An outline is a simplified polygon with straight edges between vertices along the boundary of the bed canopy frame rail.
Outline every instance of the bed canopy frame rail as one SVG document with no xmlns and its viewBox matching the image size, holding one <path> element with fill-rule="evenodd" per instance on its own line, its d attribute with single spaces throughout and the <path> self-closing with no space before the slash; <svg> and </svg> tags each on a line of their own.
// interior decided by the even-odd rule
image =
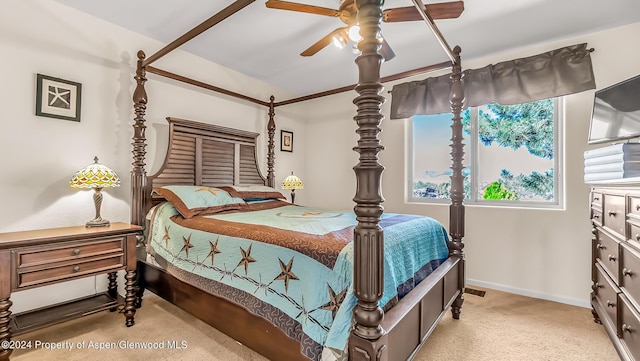
<svg viewBox="0 0 640 361">
<path fill-rule="evenodd" d="M 378 53 L 383 0 L 355 0 L 363 39 L 358 43 L 362 54 L 355 60 L 359 70 L 359 80 L 357 85 L 276 103 L 273 96 L 266 102 L 151 67 L 150 64 L 189 40 L 248 5 L 255 0 L 239 0 L 147 59 L 143 51 L 139 51 L 135 78 L 136 86 L 133 97 L 134 105 L 132 183 L 132 224 L 144 225 L 145 214 L 152 204 L 150 192 L 152 181 L 159 184 L 162 175 L 147 177 L 145 169 L 146 142 L 145 133 L 145 116 L 147 101 L 145 87 L 147 71 L 268 107 L 267 176 L 259 178 L 268 185 L 274 187 L 274 159 L 275 107 L 353 89 L 358 93 L 354 101 L 358 111 L 354 117 L 358 127 L 356 131 L 360 137 L 354 150 L 359 153 L 359 162 L 354 168 L 356 179 L 355 211 L 358 223 L 354 231 L 354 292 L 358 300 L 353 315 L 355 321 L 349 341 L 349 360 L 400 360 L 413 358 L 446 310 L 451 307 L 453 317 L 458 319 L 463 301 L 464 279 L 464 219 L 462 162 L 463 156 L 461 113 L 464 97 L 461 81 L 460 48 L 450 49 L 422 6 L 414 3 L 452 61 L 388 77 L 393 80 L 452 65 L 451 110 L 453 114 L 451 153 L 451 187 L 449 259 L 385 315 L 378 302 L 382 296 L 383 284 L 383 232 L 379 223 L 384 210 L 382 206 L 381 178 L 384 168 L 379 162 L 378 153 L 384 149 L 379 139 L 380 127 L 383 117 L 381 109 L 385 99 L 381 92 L 383 88 L 380 68 L 385 59 Z M 169 119 L 174 125 L 189 128 L 189 121 Z M 189 139 L 187 148 L 202 146 L 195 135 L 193 146 Z M 438 304 L 440 309 L 427 307 L 430 303 Z M 193 170 L 197 183 L 198 169 Z M 239 180 L 234 170 L 233 181 Z M 399 346 L 392 349 L 387 345 L 391 344 Z"/>
</svg>

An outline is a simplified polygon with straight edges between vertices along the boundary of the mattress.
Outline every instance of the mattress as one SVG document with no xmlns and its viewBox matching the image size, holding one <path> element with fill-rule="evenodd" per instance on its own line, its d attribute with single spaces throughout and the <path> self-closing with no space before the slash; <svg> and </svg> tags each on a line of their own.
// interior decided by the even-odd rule
<svg viewBox="0 0 640 361">
<path fill-rule="evenodd" d="M 301 353 L 311 360 L 340 358 L 346 348 L 352 321 L 352 310 L 357 301 L 353 291 L 353 231 L 357 222 L 353 211 L 328 210 L 297 206 L 283 201 L 274 200 L 253 203 L 239 211 L 230 211 L 219 214 L 183 218 L 170 202 L 166 202 L 156 207 L 150 223 L 147 250 L 163 268 L 176 277 L 217 296 L 223 297 L 245 307 L 248 311 L 266 319 L 301 344 Z M 384 294 L 379 303 L 388 309 L 448 258 L 446 228 L 430 217 L 384 213 L 379 224 L 384 230 Z"/>
</svg>

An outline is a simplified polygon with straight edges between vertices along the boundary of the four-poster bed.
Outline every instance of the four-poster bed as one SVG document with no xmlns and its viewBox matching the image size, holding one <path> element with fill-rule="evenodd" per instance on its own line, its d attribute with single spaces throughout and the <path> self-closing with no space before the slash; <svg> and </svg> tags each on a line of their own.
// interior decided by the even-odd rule
<svg viewBox="0 0 640 361">
<path fill-rule="evenodd" d="M 348 357 L 352 360 L 404 360 L 413 358 L 438 322 L 450 307 L 454 318 L 459 318 L 463 300 L 464 280 L 464 256 L 463 251 L 464 221 L 462 161 L 462 127 L 460 114 L 464 97 L 461 82 L 460 48 L 450 49 L 421 5 L 416 2 L 417 7 L 453 62 L 451 108 L 453 115 L 451 198 L 449 232 L 450 240 L 445 244 L 446 258 L 424 279 L 385 312 L 379 304 L 385 287 L 384 270 L 385 252 L 381 182 L 383 167 L 378 161 L 378 154 L 383 148 L 378 137 L 382 118 L 381 109 L 383 102 L 380 67 L 384 60 L 378 53 L 383 0 L 357 0 L 358 20 L 363 38 L 358 45 L 362 53 L 356 60 L 359 70 L 359 81 L 357 86 L 338 90 L 355 89 L 358 94 L 354 101 L 358 111 L 354 118 L 360 138 L 354 150 L 360 154 L 360 161 L 354 168 L 357 183 L 354 212 L 356 224 L 352 229 L 353 251 L 353 294 L 355 298 L 351 331 L 348 342 Z M 274 162 L 275 107 L 327 95 L 327 92 L 276 103 L 273 96 L 266 102 L 182 77 L 150 66 L 152 62 L 244 7 L 253 1 L 237 1 L 150 57 L 139 51 L 136 78 L 137 85 L 133 96 L 135 112 L 133 146 L 132 195 L 132 223 L 145 227 L 147 214 L 160 200 L 152 195 L 152 190 L 175 185 L 213 187 L 225 185 L 249 185 L 275 187 Z M 267 177 L 262 176 L 255 158 L 258 134 L 190 121 L 170 118 L 169 147 L 163 166 L 155 175 L 147 176 L 145 168 L 145 116 L 147 100 L 145 85 L 147 72 L 169 77 L 268 107 L 267 142 Z M 147 260 L 142 248 L 138 263 L 139 307 L 143 290 L 148 289 L 220 330 L 245 345 L 273 360 L 306 360 L 300 351 L 308 346 L 292 338 L 279 328 L 235 301 L 203 289 L 198 282 L 189 282 L 164 268 Z M 280 261 L 286 285 L 291 278 L 291 261 L 286 265 L 288 258 Z M 245 274 L 250 251 L 242 248 Z M 190 241 L 185 238 L 183 249 L 188 256 Z M 212 242 L 212 265 L 215 254 Z"/>
</svg>

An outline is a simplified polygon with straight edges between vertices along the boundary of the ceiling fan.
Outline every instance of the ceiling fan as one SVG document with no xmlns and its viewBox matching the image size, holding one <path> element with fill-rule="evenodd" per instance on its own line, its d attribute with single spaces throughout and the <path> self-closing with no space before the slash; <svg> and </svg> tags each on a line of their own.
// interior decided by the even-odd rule
<svg viewBox="0 0 640 361">
<path fill-rule="evenodd" d="M 266 7 L 276 9 L 287 10 L 334 17 L 338 17 L 346 26 L 337 28 L 302 52 L 300 56 L 312 56 L 325 47 L 333 42 L 337 47 L 344 47 L 350 39 L 357 42 L 359 39 L 357 24 L 357 12 L 355 0 L 340 0 L 340 5 L 338 9 L 334 9 L 305 4 L 276 0 L 267 0 Z M 464 9 L 464 1 L 449 2 L 429 4 L 425 5 L 426 10 L 432 19 L 449 19 L 459 17 Z M 414 6 L 410 6 L 383 10 L 382 22 L 398 22 L 423 20 L 422 16 Z M 380 54 L 388 61 L 395 57 L 395 53 L 383 37 Z"/>
</svg>

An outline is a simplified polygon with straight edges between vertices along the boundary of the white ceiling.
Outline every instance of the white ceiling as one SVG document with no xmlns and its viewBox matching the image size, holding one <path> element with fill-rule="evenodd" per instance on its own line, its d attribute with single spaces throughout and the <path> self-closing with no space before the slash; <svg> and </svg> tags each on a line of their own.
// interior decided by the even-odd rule
<svg viewBox="0 0 640 361">
<path fill-rule="evenodd" d="M 354 84 L 357 80 L 357 69 L 354 62 L 355 56 L 348 48 L 342 50 L 330 45 L 311 57 L 303 57 L 299 54 L 335 28 L 345 26 L 338 18 L 267 8 L 264 0 L 257 0 L 196 38 L 183 45 L 182 49 L 301 96 Z M 435 21 L 450 46 L 461 45 L 463 59 L 475 58 L 513 48 L 593 32 L 640 21 L 640 0 L 465 0 L 465 9 L 459 18 Z M 169 43 L 232 3 L 232 0 L 54 0 L 165 43 Z M 382 23 L 382 33 L 397 56 L 382 66 L 382 77 L 447 61 L 447 57 L 424 22 Z M 337 9 L 340 0 L 287 0 L 318 6 Z M 385 3 L 384 9 L 414 5 L 410 0 L 390 0 Z M 159 49 L 144 49 L 148 56 Z M 425 1 L 426 4 L 440 1 Z"/>
</svg>

